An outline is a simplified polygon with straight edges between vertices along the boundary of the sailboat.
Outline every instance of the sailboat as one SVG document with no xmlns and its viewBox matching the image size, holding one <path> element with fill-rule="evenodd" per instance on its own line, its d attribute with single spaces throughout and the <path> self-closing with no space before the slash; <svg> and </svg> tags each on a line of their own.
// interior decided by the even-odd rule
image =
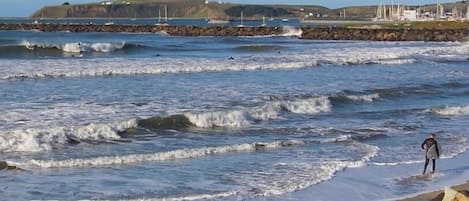
<svg viewBox="0 0 469 201">
<path fill-rule="evenodd" d="M 109 26 L 110 25 L 114 25 L 114 21 L 113 23 L 112 18 L 110 11 L 109 13 L 109 17 L 108 22 L 104 23 L 104 25 Z M 112 6 L 111 9 L 112 11 Z"/>
<path fill-rule="evenodd" d="M 243 19 L 244 15 L 243 17 L 243 12 L 241 9 L 241 19 L 239 20 L 241 20 L 239 25 L 236 26 L 239 27 L 245 27 L 245 25 L 243 23 Z"/>
<path fill-rule="evenodd" d="M 157 22 L 156 25 L 158 26 L 169 26 L 168 22 L 167 24 L 168 20 L 168 13 L 167 15 L 168 11 L 167 4 L 165 4 L 165 19 L 163 23 L 161 21 L 161 12 L 159 8 L 158 24 Z"/>
<path fill-rule="evenodd" d="M 225 20 L 221 20 L 209 19 L 207 23 L 210 24 L 226 24 L 231 23 L 229 21 Z"/>
<path fill-rule="evenodd" d="M 105 22 L 104 25 L 109 26 L 110 25 L 114 25 L 114 23 L 111 18 L 111 16 L 108 21 L 109 22 Z"/>
<path fill-rule="evenodd" d="M 263 27 L 267 26 L 265 19 L 265 16 L 263 16 L 262 19 L 263 23 L 260 25 Z"/>
</svg>

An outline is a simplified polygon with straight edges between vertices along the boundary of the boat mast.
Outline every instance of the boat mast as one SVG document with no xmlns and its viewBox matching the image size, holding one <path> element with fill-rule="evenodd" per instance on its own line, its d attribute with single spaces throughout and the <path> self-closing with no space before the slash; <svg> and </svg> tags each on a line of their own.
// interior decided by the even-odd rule
<svg viewBox="0 0 469 201">
<path fill-rule="evenodd" d="M 158 16 L 158 22 L 161 22 L 161 10 L 159 7 Z"/>
<path fill-rule="evenodd" d="M 243 10 L 241 10 L 241 25 L 243 25 Z"/>
<path fill-rule="evenodd" d="M 168 20 L 168 8 L 166 3 L 165 5 L 165 22 L 169 21 Z"/>
</svg>

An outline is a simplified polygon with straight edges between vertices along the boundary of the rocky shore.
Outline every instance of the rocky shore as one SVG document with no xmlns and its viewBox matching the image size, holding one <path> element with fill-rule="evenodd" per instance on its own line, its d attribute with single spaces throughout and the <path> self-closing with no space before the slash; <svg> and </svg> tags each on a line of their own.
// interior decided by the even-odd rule
<svg viewBox="0 0 469 201">
<path fill-rule="evenodd" d="M 278 35 L 285 34 L 286 31 L 280 27 L 208 27 L 186 26 L 161 26 L 139 25 L 95 25 L 73 24 L 0 24 L 0 30 L 37 30 L 45 32 L 63 31 L 78 32 L 127 32 L 131 33 L 146 32 L 156 33 L 163 32 L 175 36 L 245 36 Z M 469 29 L 383 29 L 361 28 L 344 28 L 340 27 L 322 28 L 314 28 L 306 27 L 302 29 L 301 39 L 320 40 L 358 40 L 381 41 L 465 41 L 468 39 Z"/>
<path fill-rule="evenodd" d="M 405 199 L 399 200 L 396 201 L 469 201 L 469 183 L 464 184 L 451 187 L 448 187 L 442 190 L 437 191 L 423 194 L 413 197 Z"/>
<path fill-rule="evenodd" d="M 358 40 L 381 41 L 442 41 L 467 41 L 469 34 L 469 29 L 377 29 L 355 28 L 303 28 L 302 39 L 329 40 Z"/>
<path fill-rule="evenodd" d="M 75 24 L 0 24 L 0 30 L 37 30 L 45 32 L 61 31 L 80 32 L 117 32 L 140 33 L 153 33 L 164 32 L 170 35 L 177 36 L 245 36 L 268 35 L 282 34 L 282 29 L 275 27 L 208 27 L 186 26 L 161 26 L 139 25 L 97 25 Z"/>
</svg>

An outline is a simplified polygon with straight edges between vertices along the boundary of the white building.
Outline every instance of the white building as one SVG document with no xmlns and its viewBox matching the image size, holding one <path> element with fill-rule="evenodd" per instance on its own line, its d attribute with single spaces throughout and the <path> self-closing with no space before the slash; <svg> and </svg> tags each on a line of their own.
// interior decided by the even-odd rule
<svg viewBox="0 0 469 201">
<path fill-rule="evenodd" d="M 403 12 L 403 16 L 402 16 L 404 21 L 417 21 L 417 11 L 415 10 L 404 10 Z"/>
<path fill-rule="evenodd" d="M 100 5 L 111 5 L 114 3 L 110 1 L 104 1 L 100 3 L 102 4 Z"/>
</svg>

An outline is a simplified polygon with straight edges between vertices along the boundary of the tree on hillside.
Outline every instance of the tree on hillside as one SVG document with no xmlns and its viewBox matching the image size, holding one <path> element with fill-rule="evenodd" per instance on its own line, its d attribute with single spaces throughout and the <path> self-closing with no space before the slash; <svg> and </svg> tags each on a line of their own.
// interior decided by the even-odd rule
<svg viewBox="0 0 469 201">
<path fill-rule="evenodd" d="M 71 4 L 69 2 L 65 2 L 61 5 L 64 6 L 69 6 Z"/>
</svg>

